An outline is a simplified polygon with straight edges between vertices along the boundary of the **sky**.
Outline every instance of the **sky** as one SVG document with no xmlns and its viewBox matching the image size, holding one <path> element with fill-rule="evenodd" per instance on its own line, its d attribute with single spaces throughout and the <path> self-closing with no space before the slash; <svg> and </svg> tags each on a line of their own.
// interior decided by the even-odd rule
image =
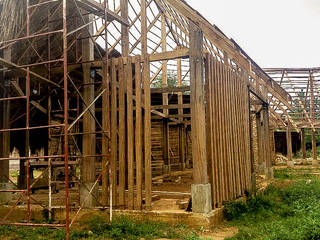
<svg viewBox="0 0 320 240">
<path fill-rule="evenodd" d="M 320 0 L 186 0 L 189 4 L 204 16 L 211 23 L 219 27 L 229 38 L 233 38 L 247 53 L 251 58 L 263 68 L 276 67 L 320 67 Z"/>
</svg>

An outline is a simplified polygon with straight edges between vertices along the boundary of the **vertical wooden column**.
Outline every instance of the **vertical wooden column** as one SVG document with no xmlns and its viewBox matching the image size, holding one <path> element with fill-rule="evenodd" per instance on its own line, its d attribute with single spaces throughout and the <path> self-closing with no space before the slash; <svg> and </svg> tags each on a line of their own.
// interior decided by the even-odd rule
<svg viewBox="0 0 320 240">
<path fill-rule="evenodd" d="M 119 207 L 123 209 L 126 203 L 125 198 L 126 179 L 126 175 L 127 170 L 126 165 L 127 154 L 126 149 L 126 143 L 127 139 L 126 130 L 127 121 L 126 123 L 126 97 L 125 99 L 126 91 L 126 78 L 127 76 L 126 71 L 124 68 L 124 59 L 120 59 L 118 63 L 118 68 L 119 90 L 119 169 L 119 184 L 118 188 L 119 196 Z M 129 54 L 129 36 L 128 27 L 124 25 L 121 25 L 121 48 L 123 57 L 127 57 Z M 128 0 L 121 0 L 120 3 L 121 12 L 121 16 L 127 19 L 128 17 Z"/>
<path fill-rule="evenodd" d="M 314 87 L 314 80 L 313 75 L 314 74 L 310 73 L 309 82 L 310 80 L 310 108 L 312 121 L 315 121 L 315 104 Z M 313 157 L 312 166 L 316 167 L 319 165 L 318 162 L 317 157 L 316 140 L 316 134 L 314 129 L 312 129 L 312 149 Z"/>
<path fill-rule="evenodd" d="M 91 133 L 96 132 L 96 125 L 95 120 L 89 112 L 86 112 L 83 117 L 83 131 L 84 133 L 82 141 L 82 154 L 85 156 L 96 156 L 96 135 Z M 81 164 L 81 172 L 82 182 L 80 190 L 80 198 L 82 202 L 94 184 L 96 177 L 95 161 L 95 157 L 84 157 Z M 83 73 L 83 97 L 86 104 L 82 105 L 84 109 L 93 102 L 95 97 L 94 79 L 91 76 L 91 71 L 90 64 L 82 63 Z M 85 62 L 94 60 L 94 46 L 92 41 L 89 36 L 89 34 L 93 34 L 93 25 L 89 24 L 87 28 L 82 31 L 84 39 L 82 41 L 82 60 Z M 97 193 L 97 187 L 89 196 L 85 204 L 83 204 L 87 207 L 93 207 L 96 203 L 93 196 Z M 92 14 L 84 17 L 86 22 L 91 22 L 93 18 Z M 90 110 L 94 115 L 95 112 L 95 104 L 93 104 Z"/>
<path fill-rule="evenodd" d="M 263 107 L 262 114 L 263 112 L 263 122 L 264 140 L 263 138 L 264 146 L 264 159 L 265 163 L 264 163 L 266 168 L 265 170 L 265 174 L 269 179 L 272 178 L 273 178 L 272 166 L 271 159 L 271 150 L 270 152 L 271 147 L 269 127 L 269 114 L 268 105 L 264 104 Z"/>
<path fill-rule="evenodd" d="M 119 164 L 118 168 L 119 174 L 119 184 L 118 188 L 119 196 L 119 207 L 123 209 L 125 206 L 125 194 L 126 172 L 126 115 L 125 106 L 126 102 L 125 97 L 125 91 L 126 85 L 124 73 L 124 67 L 123 58 L 119 59 L 118 69 L 119 73 L 118 75 L 119 83 Z"/>
<path fill-rule="evenodd" d="M 183 171 L 185 169 L 186 165 L 186 138 L 185 125 L 183 124 L 179 124 L 179 158 L 181 166 L 181 170 Z M 182 66 L 181 59 L 177 59 L 177 86 L 180 87 L 182 86 Z M 178 105 L 182 106 L 183 104 L 183 94 L 184 93 L 180 92 L 178 94 Z M 182 107 L 181 109 L 179 106 L 178 113 L 179 117 L 179 121 L 183 122 L 184 118 L 179 116 L 183 116 L 184 111 Z"/>
<path fill-rule="evenodd" d="M 316 136 L 316 131 L 312 131 L 312 150 L 313 160 L 312 165 L 314 166 L 318 166 L 319 164 L 317 158 L 317 151 Z"/>
<path fill-rule="evenodd" d="M 193 167 L 193 183 L 191 191 L 192 193 L 192 208 L 193 212 L 202 213 L 209 213 L 212 209 L 211 186 L 208 181 L 207 160 L 206 137 L 205 95 L 204 68 L 203 41 L 203 33 L 199 27 L 194 22 L 190 21 L 189 24 L 190 52 L 190 71 L 191 93 L 190 99 L 191 105 L 191 120 Z"/>
<path fill-rule="evenodd" d="M 112 194 L 112 205 L 116 207 L 118 199 L 116 195 L 117 177 L 117 171 L 118 149 L 118 116 L 117 105 L 118 107 L 117 100 L 118 96 L 117 91 L 117 74 L 115 61 L 110 61 L 112 62 L 111 67 L 111 162 Z"/>
<path fill-rule="evenodd" d="M 263 164 L 264 160 L 264 156 L 263 139 L 263 129 L 261 123 L 262 118 L 261 117 L 261 112 L 257 112 L 256 115 L 256 123 L 257 141 L 257 149 L 258 157 L 257 168 L 257 172 L 260 174 L 264 174 L 264 166 Z"/>
<path fill-rule="evenodd" d="M 133 116 L 133 91 L 132 70 L 132 65 L 131 58 L 128 58 L 128 61 L 126 67 L 126 79 L 127 87 L 126 85 L 127 95 L 127 152 L 128 174 L 128 206 L 129 210 L 133 210 L 134 208 L 134 137 Z"/>
<path fill-rule="evenodd" d="M 276 131 L 272 128 L 269 128 L 269 134 L 270 144 L 271 160 L 271 165 L 274 166 L 275 164 L 276 155 L 275 148 L 275 140 L 274 131 Z"/>
<path fill-rule="evenodd" d="M 151 102 L 150 79 L 150 66 L 147 49 L 147 44 L 148 40 L 147 35 L 147 8 L 145 0 L 141 0 L 141 36 L 142 50 L 143 72 L 143 77 L 144 99 L 144 146 L 145 168 L 145 202 L 146 210 L 151 210 L 152 206 L 151 207 L 152 199 L 152 180 L 151 157 Z"/>
<path fill-rule="evenodd" d="M 291 127 L 291 123 L 288 121 L 286 136 L 287 144 L 287 157 L 288 159 L 287 166 L 290 168 L 294 167 L 292 152 L 292 138 L 291 133 L 292 129 Z"/>
<path fill-rule="evenodd" d="M 169 123 L 168 119 L 163 119 L 163 155 L 164 163 L 163 170 L 164 174 L 168 173 L 171 171 L 171 167 L 169 150 L 170 146 L 169 135 Z M 163 13 L 161 16 L 161 26 L 162 50 L 163 52 L 167 51 L 167 42 L 166 40 L 167 36 L 166 25 L 165 16 Z M 162 86 L 163 88 L 168 87 L 168 82 L 167 65 L 167 61 L 163 61 L 162 64 Z M 168 105 L 168 93 L 162 93 L 162 99 L 163 105 Z M 168 115 L 169 111 L 168 109 L 163 109 L 163 114 Z"/>
<path fill-rule="evenodd" d="M 301 136 L 300 134 L 301 139 L 301 143 L 302 157 L 303 165 L 307 165 L 306 152 L 305 134 L 305 130 L 303 127 L 301 130 Z"/>
<path fill-rule="evenodd" d="M 142 177 L 143 179 L 142 172 L 142 155 L 143 157 L 142 148 L 142 101 L 141 94 L 142 96 L 141 81 L 141 65 L 139 61 L 135 66 L 135 86 L 136 92 L 135 90 L 136 98 L 136 111 L 135 132 L 135 143 L 136 165 L 136 191 L 137 193 L 135 209 L 140 210 L 142 209 Z"/>
<path fill-rule="evenodd" d="M 111 167 L 111 158 L 109 157 L 110 151 L 110 141 L 111 137 L 110 126 L 111 123 L 110 118 L 111 114 L 110 107 L 110 83 L 109 66 L 108 62 L 109 58 L 108 39 L 107 16 L 106 11 L 105 14 L 105 28 L 104 32 L 105 36 L 105 50 L 106 52 L 104 57 L 104 61 L 102 69 L 103 70 L 102 83 L 104 89 L 106 89 L 105 93 L 102 96 L 102 127 L 104 132 L 102 135 L 102 155 L 103 155 L 101 163 L 102 173 L 102 180 L 101 201 L 103 206 L 107 206 L 108 202 L 108 196 L 109 196 L 108 192 L 109 180 L 111 185 L 112 183 L 111 170 L 110 165 Z M 108 9 L 108 1 L 104 0 L 105 11 Z M 109 159 L 109 164 L 108 162 Z"/>
<path fill-rule="evenodd" d="M 10 127 L 9 120 L 10 122 L 10 101 L 0 101 L 0 113 L 1 111 L 0 120 L 0 129 L 9 129 Z M 11 189 L 9 182 L 9 160 L 4 161 L 0 161 L 0 190 Z M 0 157 L 8 158 L 10 154 L 10 132 L 0 133 Z M 5 98 L 9 97 L 10 83 L 9 73 L 3 72 L 1 75 L 1 81 L 6 89 L 0 88 L 0 98 Z M 10 199 L 12 195 L 11 193 L 6 193 L 2 192 L 4 193 L 0 193 L 0 204 L 6 204 Z M 11 60 L 11 49 L 4 49 L 4 59 Z"/>
</svg>

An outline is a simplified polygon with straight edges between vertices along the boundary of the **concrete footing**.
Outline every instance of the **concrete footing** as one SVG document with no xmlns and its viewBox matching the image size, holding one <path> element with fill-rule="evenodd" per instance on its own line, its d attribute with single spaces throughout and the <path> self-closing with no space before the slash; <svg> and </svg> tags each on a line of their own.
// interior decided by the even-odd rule
<svg viewBox="0 0 320 240">
<path fill-rule="evenodd" d="M 8 192 L 1 192 L 0 195 L 0 205 L 4 205 L 8 204 L 8 203 L 12 198 L 12 193 Z M 12 190 L 13 188 L 12 184 L 8 183 L 0 183 L 0 189 L 3 190 Z"/>
<path fill-rule="evenodd" d="M 267 179 L 273 179 L 274 178 L 274 174 L 273 169 L 272 167 L 269 167 L 265 169 L 265 175 Z"/>
<path fill-rule="evenodd" d="M 84 200 L 85 201 L 84 206 L 86 208 L 94 207 L 98 205 L 97 200 L 95 199 L 99 199 L 98 194 L 98 185 L 96 185 L 96 186 L 90 194 L 89 193 L 94 184 L 95 183 L 82 183 L 80 187 L 80 198 L 81 204 Z M 96 198 L 94 197 L 95 195 L 96 197 Z"/>
<path fill-rule="evenodd" d="M 294 162 L 292 161 L 288 161 L 287 163 L 287 167 L 290 168 L 294 168 Z"/>
<path fill-rule="evenodd" d="M 302 162 L 303 165 L 308 165 L 307 159 L 303 159 Z"/>
<path fill-rule="evenodd" d="M 124 215 L 140 221 L 146 221 L 165 222 L 171 224 L 184 224 L 193 228 L 200 227 L 208 229 L 212 229 L 223 222 L 224 219 L 223 214 L 223 207 L 214 210 L 207 214 L 203 214 L 181 211 L 146 211 L 124 210 L 113 210 L 113 217 L 116 218 Z M 89 220 L 98 216 L 102 217 L 108 221 L 109 219 L 109 210 L 103 210 L 99 208 L 94 209 L 85 209 L 81 210 L 75 222 L 75 226 L 81 226 Z M 13 212 L 8 218 L 8 221 L 17 222 L 25 221 L 26 217 L 27 209 L 25 206 L 17 206 Z M 31 221 L 43 222 L 45 221 L 44 216 L 42 213 L 43 209 L 37 205 L 37 207 L 31 206 Z M 54 223 L 64 223 L 65 219 L 65 208 L 54 208 L 52 211 L 54 218 Z M 12 206 L 0 206 L 0 216 L 4 216 L 10 210 Z M 77 212 L 77 209 L 70 209 L 70 219 L 73 219 Z"/>
<path fill-rule="evenodd" d="M 211 189 L 211 185 L 209 184 L 194 184 L 191 186 L 192 204 L 192 211 L 195 213 L 205 213 L 203 214 L 210 213 L 212 210 L 212 206 Z"/>
<path fill-rule="evenodd" d="M 317 160 L 312 160 L 312 166 L 315 167 L 319 167 L 319 161 Z"/>
</svg>

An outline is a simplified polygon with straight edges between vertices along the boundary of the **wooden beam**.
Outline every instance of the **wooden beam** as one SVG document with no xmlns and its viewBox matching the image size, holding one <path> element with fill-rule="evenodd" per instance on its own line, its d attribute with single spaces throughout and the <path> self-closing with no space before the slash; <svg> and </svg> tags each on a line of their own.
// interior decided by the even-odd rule
<svg viewBox="0 0 320 240">
<path fill-rule="evenodd" d="M 129 24 L 128 20 L 120 16 L 114 12 L 108 9 L 105 9 L 103 4 L 100 3 L 93 0 L 77 0 L 78 5 L 79 3 L 79 7 L 80 7 L 92 14 L 94 14 L 101 17 L 103 16 L 103 18 L 106 10 L 107 14 L 107 21 L 112 21 L 114 20 L 125 26 L 129 26 Z"/>
<path fill-rule="evenodd" d="M 27 72 L 27 69 L 22 67 L 3 58 L 0 58 L 0 65 L 1 65 L 8 68 L 12 69 L 12 71 L 16 72 L 21 76 L 26 76 Z M 59 88 L 61 88 L 62 87 L 58 84 L 54 82 L 53 82 L 46 78 L 32 71 L 30 71 L 30 76 L 33 76 L 35 81 L 36 80 L 46 83 L 50 84 Z"/>
</svg>

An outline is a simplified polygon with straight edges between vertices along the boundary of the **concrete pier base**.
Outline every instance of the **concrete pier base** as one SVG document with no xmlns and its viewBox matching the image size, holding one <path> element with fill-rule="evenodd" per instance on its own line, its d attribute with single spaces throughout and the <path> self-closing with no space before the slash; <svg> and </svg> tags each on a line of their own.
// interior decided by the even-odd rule
<svg viewBox="0 0 320 240">
<path fill-rule="evenodd" d="M 292 161 L 288 161 L 287 163 L 287 167 L 290 168 L 294 168 L 294 162 Z"/>
<path fill-rule="evenodd" d="M 319 167 L 319 161 L 317 160 L 312 160 L 312 166 L 315 167 Z"/>
<path fill-rule="evenodd" d="M 191 186 L 192 202 L 192 211 L 195 213 L 204 213 L 206 214 L 211 212 L 212 210 L 212 206 L 211 189 L 211 185 L 209 184 L 194 184 Z"/>
<path fill-rule="evenodd" d="M 267 179 L 273 179 L 274 178 L 274 174 L 273 169 L 272 167 L 268 167 L 270 168 L 266 168 L 265 171 L 265 175 Z"/>
</svg>

